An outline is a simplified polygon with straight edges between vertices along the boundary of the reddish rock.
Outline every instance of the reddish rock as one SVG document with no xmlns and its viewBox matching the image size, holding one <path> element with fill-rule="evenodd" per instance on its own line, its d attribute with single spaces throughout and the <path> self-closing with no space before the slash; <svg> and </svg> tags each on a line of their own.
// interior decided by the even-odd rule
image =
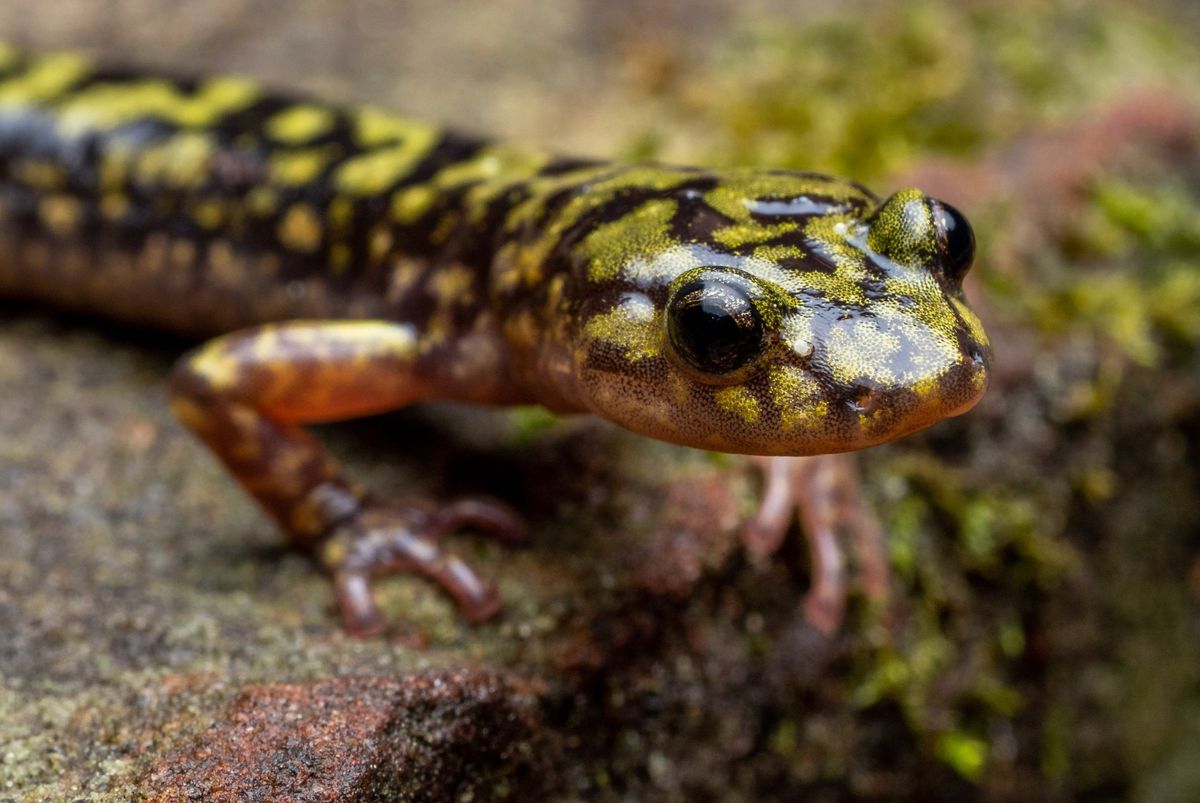
<svg viewBox="0 0 1200 803">
<path fill-rule="evenodd" d="M 471 668 L 394 678 L 346 678 L 303 685 L 284 684 L 247 687 L 223 718 L 188 744 L 171 753 L 144 776 L 142 787 L 151 801 L 331 801 L 530 800 L 545 786 L 552 766 L 553 747 L 543 729 L 534 684 Z"/>
</svg>

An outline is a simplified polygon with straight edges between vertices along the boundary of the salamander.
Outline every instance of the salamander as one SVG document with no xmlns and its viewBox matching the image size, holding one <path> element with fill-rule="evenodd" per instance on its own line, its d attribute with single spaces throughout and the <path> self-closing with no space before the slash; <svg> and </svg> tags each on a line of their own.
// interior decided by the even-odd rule
<svg viewBox="0 0 1200 803">
<path fill-rule="evenodd" d="M 208 340 L 180 359 L 170 380 L 172 409 L 300 548 L 330 574 L 346 629 L 371 634 L 385 625 L 369 586 L 382 573 L 416 571 L 448 592 L 471 622 L 489 618 L 501 605 L 495 589 L 439 543 L 444 532 L 468 526 L 516 542 L 526 528 L 514 510 L 485 498 L 399 506 L 355 483 L 304 426 L 382 412 L 420 401 L 451 400 L 491 405 L 539 404 L 557 413 L 592 413 L 645 436 L 701 449 L 757 455 L 766 477 L 761 507 L 744 526 L 744 541 L 753 552 L 773 552 L 799 511 L 813 555 L 813 581 L 804 611 L 826 633 L 839 626 L 844 597 L 839 532 L 861 545 L 865 588 L 883 595 L 887 582 L 878 524 L 864 509 L 850 466 L 834 455 L 892 440 L 972 408 L 988 384 L 989 345 L 981 324 L 964 299 L 961 281 L 974 260 L 974 236 L 965 218 L 951 205 L 908 188 L 881 199 L 857 183 L 814 173 L 769 169 L 712 169 L 567 158 L 456 133 L 371 106 L 336 107 L 232 77 L 180 78 L 96 65 L 74 52 L 32 55 L 0 47 L 0 293 Z"/>
</svg>

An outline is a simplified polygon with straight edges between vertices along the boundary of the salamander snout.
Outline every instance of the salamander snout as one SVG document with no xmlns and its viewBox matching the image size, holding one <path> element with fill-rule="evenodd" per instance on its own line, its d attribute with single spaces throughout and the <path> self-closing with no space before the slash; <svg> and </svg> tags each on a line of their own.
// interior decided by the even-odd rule
<svg viewBox="0 0 1200 803">
<path fill-rule="evenodd" d="M 709 194 L 687 195 L 688 203 L 701 208 L 672 209 L 667 226 L 621 233 L 630 252 L 615 273 L 590 258 L 579 269 L 603 291 L 579 297 L 570 341 L 569 392 L 581 405 L 631 430 L 692 447 L 755 454 L 814 454 L 852 450 L 892 440 L 969 409 L 984 393 L 988 380 L 989 344 L 981 323 L 964 299 L 962 283 L 976 256 L 972 227 L 955 207 L 915 189 L 902 190 L 881 201 L 868 193 L 828 187 L 806 174 L 791 176 L 774 174 L 730 177 Z"/>
</svg>

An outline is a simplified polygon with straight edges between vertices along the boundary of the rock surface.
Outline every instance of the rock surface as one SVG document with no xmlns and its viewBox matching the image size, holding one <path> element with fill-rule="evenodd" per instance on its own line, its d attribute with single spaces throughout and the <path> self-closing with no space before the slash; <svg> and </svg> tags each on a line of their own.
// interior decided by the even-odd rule
<svg viewBox="0 0 1200 803">
<path fill-rule="evenodd" d="M 651 443 L 593 421 L 433 407 L 321 430 L 356 473 L 380 492 L 499 495 L 529 515 L 532 541 L 516 551 L 465 535 L 452 543 L 499 584 L 507 607 L 499 622 L 468 628 L 439 594 L 415 578 L 390 579 L 379 591 L 391 627 L 377 640 L 342 635 L 326 581 L 284 547 L 266 520 L 168 415 L 163 377 L 186 344 L 6 302 L 0 311 L 0 800 L 843 800 L 1200 800 L 1200 318 L 1200 161 L 1195 4 L 1162 0 L 1134 13 L 1121 4 L 864 2 L 845 13 L 781 1 L 388 4 L 220 0 L 201 4 L 13 0 L 0 7 L 0 37 L 39 47 L 81 45 L 108 57 L 198 71 L 219 68 L 585 153 L 818 168 L 856 176 L 883 190 L 914 182 L 955 201 L 977 225 L 983 255 L 967 288 L 996 344 L 995 385 L 972 414 L 862 457 L 870 496 L 888 531 L 897 597 L 885 611 L 856 600 L 837 639 L 820 640 L 796 615 L 808 576 L 798 538 L 774 562 L 749 561 L 736 546 L 735 527 L 752 507 L 757 486 L 745 462 Z"/>
</svg>

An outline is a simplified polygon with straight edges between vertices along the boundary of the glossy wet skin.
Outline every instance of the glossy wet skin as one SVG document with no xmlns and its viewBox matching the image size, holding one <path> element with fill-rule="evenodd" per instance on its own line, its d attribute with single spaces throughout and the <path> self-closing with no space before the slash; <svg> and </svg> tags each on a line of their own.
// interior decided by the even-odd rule
<svg viewBox="0 0 1200 803">
<path fill-rule="evenodd" d="M 590 293 L 579 298 L 571 359 L 573 391 L 587 407 L 632 430 L 685 445 L 729 452 L 802 455 L 846 451 L 888 441 L 968 410 L 981 396 L 987 385 L 988 341 L 977 319 L 964 302 L 961 283 L 974 255 L 971 227 L 956 209 L 910 189 L 879 202 L 855 184 L 806 174 L 738 172 L 707 192 L 696 190 L 697 179 L 646 203 L 624 238 L 640 246 L 625 256 L 614 273 L 584 243 L 574 249 L 574 277 Z"/>
<path fill-rule="evenodd" d="M 592 412 L 647 436 L 700 448 L 765 455 L 811 455 L 849 451 L 899 437 L 973 406 L 987 386 L 988 340 L 962 297 L 961 282 L 975 250 L 968 223 L 951 207 L 908 189 L 882 202 L 856 183 L 813 174 L 768 170 L 711 170 L 575 160 L 460 135 L 372 107 L 339 107 L 274 93 L 237 78 L 178 79 L 96 66 L 76 54 L 28 55 L 0 46 L 0 297 L 29 298 L 145 326 L 213 339 L 180 360 L 172 379 L 172 405 L 178 415 L 290 537 L 332 576 L 346 629 L 364 635 L 383 627 L 369 590 L 374 576 L 401 571 L 418 571 L 447 591 L 470 621 L 488 618 L 500 608 L 495 590 L 439 544 L 442 533 L 465 525 L 517 541 L 526 529 L 515 512 L 486 499 L 425 506 L 376 497 L 345 472 L 304 425 L 446 399 L 498 405 L 533 402 L 561 412 Z M 742 533 L 747 546 L 762 555 L 782 544 L 795 506 L 805 524 L 815 573 L 805 615 L 827 634 L 837 628 L 845 595 L 835 541 L 844 521 L 859 537 L 875 598 L 886 592 L 886 556 L 845 467 L 830 458 L 769 459 L 763 502 Z"/>
<path fill-rule="evenodd" d="M 6 205 L 23 233 L 0 264 L 0 283 L 36 296 L 153 325 L 208 334 L 285 318 L 373 318 L 410 325 L 422 363 L 412 367 L 433 397 L 500 403 L 531 401 L 565 412 L 588 410 L 651 437 L 720 451 L 797 455 L 847 451 L 892 439 L 968 409 L 986 388 L 987 339 L 960 292 L 973 250 L 969 226 L 952 208 L 908 189 L 883 202 L 854 182 L 819 175 L 770 170 L 709 170 L 575 161 L 465 138 L 373 109 L 343 110 L 271 95 L 233 78 L 184 83 L 133 73 L 97 73 L 69 54 L 28 60 L 0 51 L 0 150 L 11 149 Z"/>
</svg>

